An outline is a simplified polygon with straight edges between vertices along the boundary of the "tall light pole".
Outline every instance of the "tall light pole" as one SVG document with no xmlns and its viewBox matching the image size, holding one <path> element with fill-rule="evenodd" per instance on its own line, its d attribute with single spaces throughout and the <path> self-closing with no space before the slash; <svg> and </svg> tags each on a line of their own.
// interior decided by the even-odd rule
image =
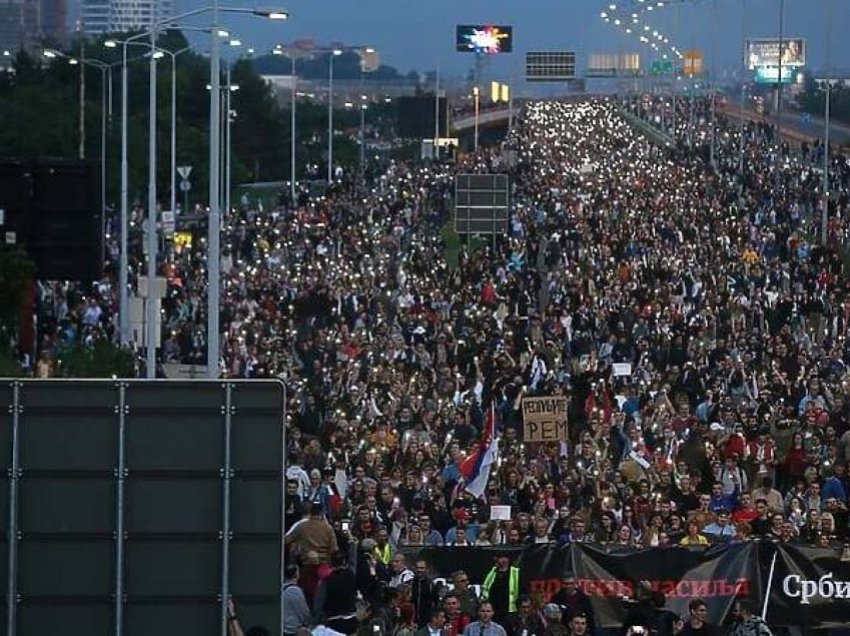
<svg viewBox="0 0 850 636">
<path fill-rule="evenodd" d="M 82 22 L 77 21 L 77 31 L 80 37 L 80 59 L 83 63 L 80 66 L 79 97 L 79 110 L 80 114 L 79 121 L 79 144 L 78 153 L 81 160 L 85 159 L 85 65 L 85 50 L 86 36 Z"/>
<path fill-rule="evenodd" d="M 220 132 L 220 51 L 218 33 L 219 3 L 215 0 L 212 9 L 211 49 L 210 58 L 210 134 L 209 153 L 210 159 L 209 182 L 208 251 L 207 364 L 208 378 L 217 378 L 219 374 L 220 342 L 220 294 L 221 276 L 220 269 L 221 261 L 220 234 Z M 287 12 L 280 10 L 253 12 L 274 20 L 286 20 L 290 16 Z M 226 636 L 227 622 L 227 599 L 223 598 L 221 611 L 223 629 L 222 636 Z"/>
<path fill-rule="evenodd" d="M 283 55 L 289 58 L 291 63 L 291 89 L 290 112 L 290 198 L 294 207 L 297 201 L 296 182 L 296 120 L 297 86 L 296 61 L 300 55 L 300 50 L 294 46 L 286 46 L 276 45 L 272 52 L 275 55 Z"/>
<path fill-rule="evenodd" d="M 158 251 L 157 240 L 157 189 L 156 185 L 157 155 L 156 125 L 157 107 L 157 58 L 154 54 L 156 48 L 158 11 L 159 3 L 155 3 L 153 26 L 149 32 L 150 51 L 149 70 L 148 182 L 147 249 L 147 298 L 145 304 L 146 350 L 146 377 L 153 380 L 156 376 L 156 367 L 158 302 L 155 296 Z"/>
<path fill-rule="evenodd" d="M 746 77 L 748 69 L 747 56 L 747 0 L 742 0 L 742 20 L 741 24 L 742 40 L 742 79 L 740 105 L 739 136 L 739 153 L 738 172 L 743 178 L 744 165 L 745 125 L 744 127 L 746 94 L 747 88 Z"/>
<path fill-rule="evenodd" d="M 826 0 L 827 7 L 826 16 L 826 70 L 825 107 L 824 150 L 823 179 L 823 195 L 821 229 L 821 244 L 826 246 L 828 239 L 829 188 L 830 184 L 829 176 L 830 164 L 830 125 L 831 73 L 831 26 L 833 7 L 833 0 Z"/>
<path fill-rule="evenodd" d="M 328 146 L 327 169 L 327 181 L 329 185 L 333 182 L 333 63 L 335 57 L 341 55 L 343 51 L 339 48 L 334 48 L 330 50 L 329 61 L 329 81 L 328 104 Z"/>
<path fill-rule="evenodd" d="M 711 136 L 710 134 L 710 164 L 712 169 L 716 170 L 716 160 L 715 156 L 716 150 L 716 96 L 717 74 L 717 0 L 714 0 L 712 8 L 712 60 L 711 79 L 710 102 Z"/>
<path fill-rule="evenodd" d="M 291 98 L 290 131 L 291 134 L 290 145 L 291 164 L 290 169 L 290 187 L 291 203 L 294 208 L 297 204 L 296 181 L 296 114 L 297 92 L 296 57 L 293 54 L 291 57 Z"/>
<path fill-rule="evenodd" d="M 780 0 L 779 5 L 779 20 L 778 75 L 776 88 L 777 92 L 776 109 L 777 131 L 777 135 L 781 137 L 781 122 L 782 100 L 783 87 L 782 83 L 783 55 L 784 19 L 784 0 Z"/>
<path fill-rule="evenodd" d="M 231 69 L 229 64 L 226 73 L 227 81 L 224 114 L 225 112 L 225 138 L 226 142 L 225 149 L 225 164 L 224 205 L 225 215 L 229 215 L 231 210 L 231 179 L 232 145 L 231 129 L 232 119 L 232 109 L 231 105 L 233 93 L 239 90 L 239 85 L 233 84 L 231 76 Z"/>
<path fill-rule="evenodd" d="M 474 151 L 478 152 L 479 142 L 479 117 L 480 95 L 480 89 L 477 85 L 473 87 L 474 107 Z"/>
<path fill-rule="evenodd" d="M 176 134 L 176 115 L 177 109 L 176 86 L 177 75 L 176 72 L 176 60 L 178 56 L 189 51 L 193 48 L 188 46 L 173 52 L 166 49 L 159 49 L 154 55 L 160 57 L 167 55 L 171 57 L 171 125 L 170 148 L 170 209 L 173 213 L 176 209 Z"/>
<path fill-rule="evenodd" d="M 361 93 L 360 100 L 360 152 L 359 156 L 360 170 L 360 175 L 361 183 L 365 183 L 366 176 L 365 173 L 365 151 L 366 147 L 365 132 L 365 117 L 368 106 L 368 98 L 365 93 Z"/>
<path fill-rule="evenodd" d="M 128 63 L 127 51 L 128 45 L 148 35 L 145 31 L 132 36 L 123 41 L 107 40 L 103 44 L 108 48 L 114 48 L 122 44 L 122 72 L 121 95 L 122 106 L 121 129 L 121 174 L 120 197 L 120 251 L 119 274 L 119 328 L 121 345 L 127 345 L 130 341 L 129 300 L 129 290 L 128 271 L 129 267 L 128 244 L 129 219 L 128 198 L 128 137 L 127 133 L 128 111 Z"/>
</svg>

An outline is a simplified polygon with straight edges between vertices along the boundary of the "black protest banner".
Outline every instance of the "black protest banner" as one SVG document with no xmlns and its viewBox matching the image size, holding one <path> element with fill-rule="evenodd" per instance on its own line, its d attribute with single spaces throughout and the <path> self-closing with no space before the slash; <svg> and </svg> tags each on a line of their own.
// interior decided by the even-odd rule
<svg viewBox="0 0 850 636">
<path fill-rule="evenodd" d="M 593 544 L 573 544 L 566 546 L 536 545 L 523 548 L 489 547 L 446 547 L 405 550 L 410 560 L 421 557 L 428 565 L 430 575 L 451 590 L 451 574 L 459 569 L 466 572 L 476 592 L 499 555 L 506 555 L 521 570 L 521 587 L 525 592 L 538 593 L 547 601 L 561 589 L 565 577 L 573 575 L 579 588 L 590 598 L 599 628 L 621 626 L 638 581 L 648 580 L 653 590 L 664 594 L 666 607 L 681 616 L 687 615 L 687 603 L 694 598 L 703 598 L 709 607 L 709 620 L 717 625 L 723 623 L 736 596 L 763 603 L 768 594 L 768 623 L 773 626 L 797 626 L 809 628 L 827 628 L 846 624 L 850 611 L 850 552 L 843 561 L 841 554 L 831 549 L 820 549 L 768 542 L 750 542 L 702 549 L 677 547 L 630 550 L 609 549 Z"/>
<path fill-rule="evenodd" d="M 587 544 L 573 544 L 566 548 L 550 550 L 548 555 L 529 550 L 523 555 L 522 572 L 529 591 L 542 591 L 547 599 L 560 589 L 564 575 L 570 574 L 575 577 L 578 587 L 591 599 L 598 624 L 603 627 L 620 626 L 628 610 L 628 599 L 633 598 L 636 582 L 643 580 L 649 581 L 653 590 L 664 594 L 667 608 L 680 615 L 687 615 L 687 603 L 693 598 L 703 598 L 707 603 L 711 620 L 718 623 L 723 619 L 736 596 L 749 596 L 750 580 L 756 572 L 754 550 L 751 544 L 720 546 L 706 550 L 675 547 L 628 551 L 608 550 Z M 559 576 L 553 577 L 559 567 L 563 568 Z"/>
<path fill-rule="evenodd" d="M 719 623 L 723 619 L 736 596 L 749 596 L 750 582 L 758 573 L 752 543 L 706 550 L 675 547 L 625 551 L 607 550 L 587 544 L 573 544 L 561 547 L 543 545 L 509 549 L 497 547 L 464 547 L 424 548 L 414 558 L 423 558 L 427 562 L 430 575 L 439 583 L 451 589 L 451 574 L 459 569 L 466 572 L 474 589 L 483 581 L 498 555 L 505 554 L 520 568 L 522 590 L 532 593 L 540 593 L 546 601 L 561 589 L 564 578 L 569 575 L 575 576 L 579 588 L 588 595 L 593 605 L 599 627 L 615 627 L 621 625 L 628 608 L 628 599 L 633 597 L 636 582 L 647 579 L 655 590 L 665 594 L 667 608 L 679 614 L 687 614 L 687 602 L 693 598 L 703 598 L 707 602 L 711 619 Z"/>
<path fill-rule="evenodd" d="M 825 549 L 784 544 L 775 545 L 769 544 L 763 546 L 763 557 L 759 559 L 762 567 L 761 577 L 769 591 L 769 599 L 767 619 L 770 625 L 810 625 L 824 628 L 846 626 L 850 615 L 850 560 L 843 560 L 841 554 L 830 548 Z M 774 553 L 776 558 L 772 577 L 770 576 Z M 843 557 L 850 559 L 850 553 Z"/>
</svg>

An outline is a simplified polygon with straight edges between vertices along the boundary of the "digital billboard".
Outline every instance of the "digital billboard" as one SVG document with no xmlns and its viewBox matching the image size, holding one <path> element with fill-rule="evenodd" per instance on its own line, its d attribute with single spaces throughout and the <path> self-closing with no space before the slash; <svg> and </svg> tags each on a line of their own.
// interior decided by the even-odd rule
<svg viewBox="0 0 850 636">
<path fill-rule="evenodd" d="M 770 39 L 755 39 L 747 41 L 746 54 L 746 62 L 750 70 L 769 67 L 780 67 L 780 40 L 776 38 Z M 806 58 L 805 53 L 805 40 L 801 38 L 782 38 L 781 43 L 782 54 L 781 59 L 782 67 L 800 67 L 805 65 Z"/>
<path fill-rule="evenodd" d="M 511 26 L 487 24 L 483 25 L 456 25 L 456 51 L 461 52 L 468 52 L 480 54 L 489 54 L 510 53 L 512 49 L 513 30 Z"/>
</svg>

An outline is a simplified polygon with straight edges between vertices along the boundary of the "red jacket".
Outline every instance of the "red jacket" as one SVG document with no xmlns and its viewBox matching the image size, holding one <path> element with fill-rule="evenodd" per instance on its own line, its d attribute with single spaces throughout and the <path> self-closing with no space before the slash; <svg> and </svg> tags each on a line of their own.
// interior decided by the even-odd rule
<svg viewBox="0 0 850 636">
<path fill-rule="evenodd" d="M 744 456 L 746 460 L 760 464 L 772 465 L 776 458 L 775 453 L 775 447 L 774 443 L 771 439 L 767 439 L 763 444 L 757 441 L 752 441 L 747 445 L 746 452 Z"/>
</svg>

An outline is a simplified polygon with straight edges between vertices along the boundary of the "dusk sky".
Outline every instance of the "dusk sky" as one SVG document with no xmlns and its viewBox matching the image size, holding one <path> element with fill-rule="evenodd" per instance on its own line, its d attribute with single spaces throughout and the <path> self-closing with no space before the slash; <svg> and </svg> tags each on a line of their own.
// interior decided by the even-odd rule
<svg viewBox="0 0 850 636">
<path fill-rule="evenodd" d="M 288 23 L 265 23 L 256 19 L 229 19 L 244 41 L 259 52 L 270 49 L 275 43 L 311 36 L 320 44 L 336 41 L 352 45 L 370 45 L 380 50 L 382 61 L 403 71 L 439 68 L 457 77 L 471 67 L 472 56 L 454 52 L 454 26 L 459 23 L 509 24 L 514 26 L 514 52 L 489 61 L 492 73 L 521 76 L 526 50 L 576 50 L 579 67 L 583 67 L 589 53 L 626 51 L 653 53 L 648 47 L 600 18 L 600 12 L 614 2 L 629 17 L 639 0 L 621 2 L 592 0 L 290 0 L 278 5 L 268 0 L 258 6 L 285 6 L 293 16 Z M 806 38 L 808 66 L 819 71 L 826 63 L 826 20 L 828 3 L 832 1 L 832 66 L 850 72 L 850 40 L 845 36 L 850 23 L 850 0 L 785 0 L 785 35 Z M 776 37 L 778 32 L 780 0 L 717 0 L 717 57 L 719 69 L 740 68 L 742 12 L 745 5 L 749 37 Z M 701 48 L 710 67 L 714 0 L 683 0 L 675 7 L 670 3 L 643 14 L 643 22 L 664 33 L 682 49 Z M 209 0 L 179 0 L 178 11 L 209 4 Z M 678 11 L 678 33 L 674 32 L 675 15 Z M 240 0 L 238 6 L 255 6 Z M 647 57 L 642 57 L 642 66 L 647 66 Z"/>
</svg>

